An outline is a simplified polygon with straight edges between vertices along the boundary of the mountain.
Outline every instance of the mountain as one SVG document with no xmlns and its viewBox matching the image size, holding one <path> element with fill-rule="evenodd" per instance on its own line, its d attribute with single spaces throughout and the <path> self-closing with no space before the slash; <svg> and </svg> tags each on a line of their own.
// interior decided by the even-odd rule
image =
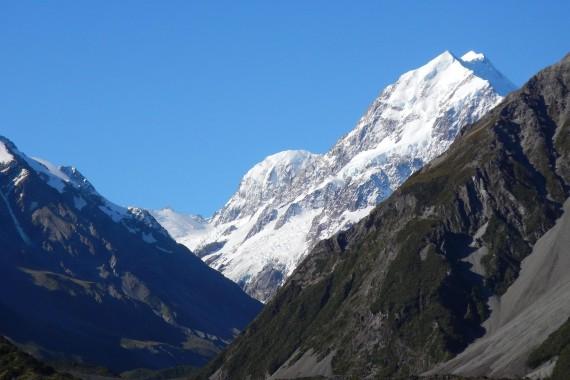
<svg viewBox="0 0 570 380">
<path fill-rule="evenodd" d="M 335 144 L 330 151 L 323 155 L 302 151 L 284 151 L 268 157 L 256 165 L 243 177 L 238 190 L 221 210 L 217 211 L 212 218 L 198 228 L 186 228 L 184 217 L 163 211 L 154 214 L 166 229 L 181 243 L 195 251 L 205 262 L 242 286 L 247 293 L 262 301 L 267 301 L 317 242 L 347 228 L 365 216 L 379 203 L 385 199 L 414 172 L 447 149 L 463 125 L 474 122 L 500 101 L 505 94 L 513 90 L 514 86 L 498 72 L 483 54 L 470 52 L 459 59 L 449 52 L 444 52 L 420 68 L 405 73 L 393 84 L 387 87 L 373 103 L 354 129 Z"/>
<path fill-rule="evenodd" d="M 0 333 L 39 357 L 60 362 L 69 361 L 102 366 L 118 371 L 140 367 L 155 368 L 171 367 L 181 364 L 202 365 L 232 340 L 235 335 L 251 321 L 260 309 L 260 304 L 248 296 L 235 284 L 207 266 L 186 248 L 174 241 L 149 213 L 141 209 L 120 207 L 105 199 L 79 171 L 72 167 L 58 167 L 46 161 L 28 157 L 6 138 L 0 137 L 0 322 Z"/>
<path fill-rule="evenodd" d="M 447 151 L 419 170 L 365 218 L 351 228 L 317 244 L 255 320 L 231 346 L 210 365 L 203 377 L 213 379 L 282 379 L 308 377 L 373 379 L 406 378 L 416 375 L 452 374 L 465 376 L 522 377 L 532 373 L 552 374 L 554 379 L 567 379 L 570 360 L 570 279 L 569 270 L 570 200 L 570 59 L 569 55 L 560 62 L 540 72 L 477 122 L 462 129 Z"/>
</svg>

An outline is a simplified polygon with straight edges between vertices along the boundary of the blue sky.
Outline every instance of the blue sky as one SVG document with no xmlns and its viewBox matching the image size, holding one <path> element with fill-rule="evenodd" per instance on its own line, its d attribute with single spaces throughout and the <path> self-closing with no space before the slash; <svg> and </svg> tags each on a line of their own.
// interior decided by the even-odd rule
<svg viewBox="0 0 570 380">
<path fill-rule="evenodd" d="M 156 208 L 169 205 L 181 211 L 211 215 L 235 191 L 242 175 L 254 164 L 268 155 L 284 149 L 304 149 L 324 153 L 341 135 L 349 131 L 379 91 L 405 71 L 417 67 L 446 49 L 460 55 L 471 49 L 484 52 L 504 74 L 519 86 L 539 69 L 558 60 L 570 50 L 569 1 L 322 1 L 318 0 L 260 1 L 21 1 L 0 1 L 0 133 L 13 140 L 26 153 L 58 163 L 76 165 L 106 197 L 119 204 Z"/>
</svg>

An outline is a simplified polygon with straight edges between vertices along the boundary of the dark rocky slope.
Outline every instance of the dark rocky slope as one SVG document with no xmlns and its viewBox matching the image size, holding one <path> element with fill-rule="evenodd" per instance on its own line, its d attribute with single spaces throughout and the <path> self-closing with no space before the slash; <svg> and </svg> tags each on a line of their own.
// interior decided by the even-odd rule
<svg viewBox="0 0 570 380">
<path fill-rule="evenodd" d="M 490 317 L 489 298 L 503 295 L 518 278 L 522 260 L 531 253 L 535 242 L 551 228 L 562 214 L 563 204 L 570 195 L 570 55 L 560 62 L 540 72 L 520 90 L 510 95 L 479 122 L 466 128 L 447 152 L 410 178 L 404 185 L 355 227 L 319 244 L 244 333 L 204 371 L 203 377 L 226 379 L 294 378 L 316 376 L 348 378 L 405 378 L 422 373 L 460 353 L 486 331 L 482 324 Z"/>
<path fill-rule="evenodd" d="M 174 241 L 147 212 L 139 209 L 127 209 L 114 205 L 102 197 L 78 171 L 72 168 L 56 168 L 26 156 L 7 139 L 0 137 L 0 314 L 0 333 L 42 357 L 60 362 L 73 361 L 102 366 L 118 371 L 140 367 L 155 368 L 171 367 L 182 364 L 202 365 L 232 340 L 235 334 L 249 323 L 260 309 L 260 304 L 242 292 L 238 286 L 204 264 L 188 250 Z"/>
</svg>

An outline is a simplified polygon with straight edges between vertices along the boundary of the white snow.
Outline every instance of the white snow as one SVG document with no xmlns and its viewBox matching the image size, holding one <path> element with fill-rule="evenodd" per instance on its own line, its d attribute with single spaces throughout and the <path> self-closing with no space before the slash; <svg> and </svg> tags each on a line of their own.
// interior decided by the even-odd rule
<svg viewBox="0 0 570 380">
<path fill-rule="evenodd" d="M 57 190 L 61 193 L 64 191 L 66 182 L 69 182 L 69 178 L 62 172 L 60 171 L 58 167 L 47 161 L 42 159 L 34 158 L 30 158 L 22 154 L 22 158 L 31 166 L 33 170 L 40 174 L 44 176 L 47 184 Z"/>
<path fill-rule="evenodd" d="M 315 155 L 307 151 L 297 150 L 286 150 L 269 156 L 249 170 L 244 177 L 242 181 L 251 181 L 255 183 L 261 183 L 266 185 L 279 183 L 280 178 L 278 168 L 287 168 L 284 172 L 286 174 L 288 173 L 293 174 L 297 173 L 305 166 L 307 159 Z"/>
<path fill-rule="evenodd" d="M 463 55 L 461 58 L 462 61 L 466 62 L 481 61 L 485 60 L 485 55 L 481 53 L 478 53 L 472 50 Z"/>
<path fill-rule="evenodd" d="M 84 187 L 86 183 L 80 183 L 71 178 L 63 171 L 61 167 L 41 158 L 32 158 L 19 151 L 18 149 L 14 147 L 9 151 L 5 142 L 0 139 L 0 163 L 8 163 L 15 159 L 14 155 L 16 155 L 23 160 L 46 181 L 46 183 L 57 190 L 61 193 L 65 190 L 66 184 L 70 184 L 76 188 Z M 76 172 L 76 168 L 68 168 L 72 172 Z M 86 181 L 83 177 L 82 181 Z"/>
<path fill-rule="evenodd" d="M 194 250 L 215 242 L 224 244 L 222 248 L 202 259 L 234 281 L 249 283 L 268 263 L 288 275 L 317 242 L 357 222 L 405 181 L 409 175 L 446 150 L 462 127 L 477 120 L 502 99 L 502 95 L 514 89 L 513 85 L 498 72 L 481 53 L 469 52 L 460 59 L 446 51 L 419 68 L 405 73 L 382 92 L 359 121 L 354 129 L 342 138 L 324 155 L 298 150 L 289 150 L 272 155 L 255 165 L 244 176 L 237 191 L 211 219 L 197 223 L 171 210 L 153 214 L 176 240 Z"/>
<path fill-rule="evenodd" d="M 78 178 L 72 178 L 62 170 L 65 168 L 56 165 L 47 160 L 35 157 L 30 157 L 16 150 L 16 154 L 21 158 L 37 173 L 42 177 L 49 186 L 57 190 L 58 192 L 63 193 L 67 184 L 72 186 L 77 189 L 85 188 L 86 184 L 90 186 L 85 178 L 81 176 Z M 66 168 L 73 173 L 77 172 L 75 168 Z M 91 192 L 96 193 L 92 188 Z"/>
<path fill-rule="evenodd" d="M 46 160 L 38 158 L 30 158 L 12 145 L 9 151 L 2 137 L 0 137 L 0 161 L 9 162 L 18 158 L 20 162 L 24 162 L 32 169 L 23 168 L 11 180 L 14 185 L 15 191 L 20 191 L 17 195 L 21 198 L 25 194 L 16 188 L 34 172 L 48 185 L 54 188 L 59 192 L 71 191 L 73 196 L 72 201 L 75 208 L 81 212 L 88 204 L 98 208 L 116 223 L 120 223 L 129 231 L 135 235 L 140 236 L 143 241 L 149 244 L 157 243 L 156 236 L 162 235 L 166 236 L 167 232 L 162 228 L 146 210 L 134 207 L 125 208 L 112 203 L 99 194 L 89 182 L 76 168 L 57 166 Z M 22 229 L 4 194 L 0 194 L 7 206 L 15 226 L 23 241 L 30 244 L 30 240 Z M 30 201 L 29 210 L 35 210 L 39 205 L 37 201 Z M 1 173 L 8 176 L 9 171 L 5 169 Z M 165 252 L 169 251 L 162 248 Z"/>
<path fill-rule="evenodd" d="M 19 186 L 20 182 L 21 184 L 25 178 L 29 175 L 29 171 L 25 168 L 21 170 L 17 177 L 16 176 L 13 180 L 15 186 Z"/>
<path fill-rule="evenodd" d="M 103 204 L 99 206 L 99 209 L 106 214 L 116 223 L 117 223 L 124 219 L 128 214 L 128 210 L 109 201 L 104 200 Z"/>
<path fill-rule="evenodd" d="M 14 156 L 10 153 L 5 143 L 1 141 L 0 142 L 0 164 L 7 164 L 14 160 Z"/>
<path fill-rule="evenodd" d="M 40 158 L 34 157 L 33 158 L 33 159 L 42 165 L 46 170 L 47 168 L 48 173 L 56 177 L 65 182 L 70 182 L 70 178 L 63 172 L 61 171 L 59 167 L 46 160 Z M 45 172 L 43 169 L 41 170 Z"/>
<path fill-rule="evenodd" d="M 209 233 L 211 232 L 212 228 L 206 219 L 197 215 L 190 215 L 180 214 L 169 208 L 165 208 L 163 209 L 150 211 L 153 217 L 167 230 L 171 237 L 192 249 Z"/>
<path fill-rule="evenodd" d="M 262 205 L 272 200 L 278 202 L 282 199 L 290 197 L 290 188 L 296 184 L 301 184 L 305 181 L 304 173 L 316 171 L 322 164 L 323 156 L 300 150 L 288 150 L 269 156 L 257 164 L 245 174 L 235 195 L 228 201 L 224 207 L 227 212 L 216 213 L 212 218 L 212 224 L 224 223 L 233 219 L 231 210 L 237 210 L 241 216 L 251 215 Z"/>
<path fill-rule="evenodd" d="M 462 56 L 461 61 L 464 66 L 473 71 L 474 74 L 488 81 L 501 96 L 505 96 L 515 88 L 514 84 L 508 79 L 495 69 L 488 59 L 482 54 L 471 51 Z"/>
<path fill-rule="evenodd" d="M 245 237 L 255 222 L 262 210 L 246 220 L 240 220 L 241 223 L 224 247 L 226 253 L 213 267 L 218 268 L 227 266 L 227 270 L 223 271 L 224 275 L 236 282 L 247 280 L 253 274 L 260 272 L 266 264 L 279 263 L 285 267 L 287 276 L 296 267 L 306 248 L 306 233 L 310 228 L 312 220 L 321 211 L 317 210 L 310 210 L 300 215 L 295 216 L 291 221 L 283 226 L 278 234 L 273 233 L 276 221 L 271 222 L 261 232 L 246 240 Z M 222 231 L 229 226 L 225 224 L 218 227 L 216 231 Z M 206 261 L 217 253 L 202 258 Z"/>
</svg>

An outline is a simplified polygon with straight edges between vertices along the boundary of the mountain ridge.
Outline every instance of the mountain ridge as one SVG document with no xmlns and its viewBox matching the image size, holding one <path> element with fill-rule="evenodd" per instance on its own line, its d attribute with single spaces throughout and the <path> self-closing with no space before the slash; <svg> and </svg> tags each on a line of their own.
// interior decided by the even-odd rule
<svg viewBox="0 0 570 380">
<path fill-rule="evenodd" d="M 270 156 L 253 167 L 243 178 L 236 193 L 204 224 L 199 233 L 191 229 L 177 240 L 193 249 L 207 263 L 238 283 L 251 295 L 266 302 L 306 254 L 318 241 L 348 227 L 366 215 L 404 181 L 408 176 L 445 150 L 453 140 L 461 127 L 479 118 L 502 98 L 488 80 L 478 77 L 470 67 L 483 67 L 495 82 L 501 83 L 501 93 L 512 85 L 485 57 L 465 61 L 446 51 L 419 68 L 405 73 L 393 84 L 386 87 L 361 118 L 354 129 L 346 134 L 325 154 L 315 154 L 305 151 L 285 151 Z M 154 212 L 155 217 L 166 226 L 171 222 Z"/>
<path fill-rule="evenodd" d="M 118 371 L 140 367 L 161 368 L 186 363 L 201 365 L 228 343 L 259 312 L 260 304 L 245 294 L 232 282 L 206 265 L 186 248 L 174 241 L 160 224 L 145 210 L 118 206 L 104 198 L 76 168 L 62 167 L 26 156 L 8 139 L 0 136 L 0 222 L 3 226 L 0 236 L 0 333 L 17 343 L 32 347 L 38 356 L 52 360 L 70 360 L 105 366 Z"/>
<path fill-rule="evenodd" d="M 570 61 L 568 57 L 532 77 L 521 89 L 509 95 L 478 122 L 463 130 L 447 151 L 415 173 L 385 201 L 378 205 L 371 214 L 351 228 L 317 244 L 246 331 L 203 372 L 202 378 L 221 379 L 250 377 L 254 379 L 307 377 L 342 378 L 406 378 L 421 374 L 461 353 L 486 333 L 483 323 L 497 313 L 488 305 L 492 297 L 503 298 L 517 281 L 526 258 L 532 258 L 534 244 L 556 225 L 563 212 L 563 205 L 570 196 Z M 484 375 L 522 377 L 534 370 L 524 363 L 533 348 L 530 344 L 518 351 L 517 366 Z M 535 326 L 542 331 L 533 343 L 537 346 L 558 326 L 549 324 L 548 313 L 539 314 Z M 453 375 L 480 376 L 462 367 L 450 368 Z M 500 341 L 507 346 L 516 340 L 505 338 Z M 568 366 L 564 361 L 555 365 Z"/>
</svg>

